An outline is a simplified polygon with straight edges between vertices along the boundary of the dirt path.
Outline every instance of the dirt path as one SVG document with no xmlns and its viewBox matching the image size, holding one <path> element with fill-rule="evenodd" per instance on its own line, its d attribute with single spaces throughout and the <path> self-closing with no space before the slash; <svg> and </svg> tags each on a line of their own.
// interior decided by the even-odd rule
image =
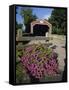
<svg viewBox="0 0 69 90">
<path fill-rule="evenodd" d="M 56 48 L 53 50 L 58 53 L 58 57 L 59 69 L 62 71 L 64 71 L 64 67 L 65 65 L 64 60 L 66 56 L 65 53 L 65 40 L 62 40 L 56 39 L 55 38 L 49 42 L 53 43 L 53 45 L 56 45 Z"/>
</svg>

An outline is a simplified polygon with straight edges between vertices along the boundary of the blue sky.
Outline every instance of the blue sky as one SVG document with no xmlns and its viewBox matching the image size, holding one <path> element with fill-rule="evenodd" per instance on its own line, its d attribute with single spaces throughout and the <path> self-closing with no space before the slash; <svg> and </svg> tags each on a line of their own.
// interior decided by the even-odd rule
<svg viewBox="0 0 69 90">
<path fill-rule="evenodd" d="M 33 14 L 35 14 L 38 18 L 39 19 L 48 19 L 50 16 L 52 12 L 53 8 L 43 8 L 29 7 L 32 8 L 33 12 Z M 23 23 L 23 19 L 21 15 L 20 16 L 20 11 L 22 7 L 21 6 L 17 6 L 16 12 L 17 10 L 16 19 L 16 20 L 18 24 Z"/>
</svg>

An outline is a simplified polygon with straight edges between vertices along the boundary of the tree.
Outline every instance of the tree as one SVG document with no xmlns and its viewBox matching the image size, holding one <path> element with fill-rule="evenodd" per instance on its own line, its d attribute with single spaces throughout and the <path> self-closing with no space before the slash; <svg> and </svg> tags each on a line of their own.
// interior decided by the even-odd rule
<svg viewBox="0 0 69 90">
<path fill-rule="evenodd" d="M 16 30 L 21 29 L 22 29 L 22 24 L 18 24 L 16 21 Z"/>
<path fill-rule="evenodd" d="M 16 34 L 17 34 L 18 29 L 22 29 L 22 24 L 18 24 L 16 21 Z"/>
<path fill-rule="evenodd" d="M 37 16 L 32 14 L 32 9 L 28 8 L 24 8 L 26 9 L 21 9 L 21 16 L 23 17 L 25 26 L 26 26 L 26 32 L 28 32 L 29 34 L 30 30 L 30 24 L 32 21 L 37 19 Z"/>
<path fill-rule="evenodd" d="M 63 9 L 62 8 L 61 9 L 60 8 L 57 9 L 57 8 L 56 9 L 53 9 L 52 14 L 51 14 L 51 17 L 49 18 L 49 22 L 52 23 L 53 26 L 53 30 L 55 26 L 55 30 L 57 30 L 55 32 L 57 31 L 57 34 L 66 34 L 66 9 L 63 8 Z M 53 31 L 54 31 L 54 30 Z"/>
</svg>

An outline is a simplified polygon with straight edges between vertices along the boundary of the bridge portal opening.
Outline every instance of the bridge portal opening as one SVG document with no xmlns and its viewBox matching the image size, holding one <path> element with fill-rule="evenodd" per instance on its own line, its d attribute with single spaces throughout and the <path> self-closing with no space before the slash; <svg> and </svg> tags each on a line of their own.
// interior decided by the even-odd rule
<svg viewBox="0 0 69 90">
<path fill-rule="evenodd" d="M 49 33 L 49 29 L 48 25 L 35 24 L 33 27 L 33 34 L 36 36 L 45 36 L 48 31 Z"/>
</svg>

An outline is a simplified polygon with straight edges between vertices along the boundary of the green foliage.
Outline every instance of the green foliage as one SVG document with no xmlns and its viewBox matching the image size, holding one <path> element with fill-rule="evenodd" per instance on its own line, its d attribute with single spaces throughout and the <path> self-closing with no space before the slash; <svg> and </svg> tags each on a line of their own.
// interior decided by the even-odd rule
<svg viewBox="0 0 69 90">
<path fill-rule="evenodd" d="M 19 83 L 26 83 L 30 82 L 30 79 L 27 73 L 25 68 L 20 61 L 20 58 L 23 54 L 23 50 L 16 50 L 16 82 Z"/>
<path fill-rule="evenodd" d="M 18 24 L 16 21 L 16 33 L 17 35 L 17 30 L 20 29 L 22 29 L 22 24 Z"/>
<path fill-rule="evenodd" d="M 16 67 L 16 82 L 19 83 L 29 83 L 30 81 L 30 79 L 27 73 L 25 68 L 24 67 L 20 62 Z"/>
<path fill-rule="evenodd" d="M 57 34 L 66 34 L 66 9 L 54 9 L 52 12 L 50 19 L 49 17 L 49 22 L 52 24 L 53 28 L 53 29 L 52 33 Z"/>
<path fill-rule="evenodd" d="M 38 18 L 36 17 L 37 16 L 32 14 L 32 9 L 28 8 L 30 9 L 23 9 L 21 10 L 21 14 L 24 19 L 24 23 L 25 25 Z"/>
<path fill-rule="evenodd" d="M 52 32 L 52 34 L 57 34 L 57 28 L 55 27 L 53 27 Z"/>
<path fill-rule="evenodd" d="M 16 30 L 21 29 L 22 29 L 22 24 L 17 24 L 16 22 Z"/>
<path fill-rule="evenodd" d="M 23 55 L 23 54 L 22 50 L 16 50 L 16 57 L 20 57 L 19 56 Z"/>
<path fill-rule="evenodd" d="M 32 21 L 37 19 L 37 16 L 35 15 L 33 15 L 33 13 L 32 9 L 28 8 L 26 9 L 22 9 L 20 15 L 21 13 L 21 17 L 22 15 L 24 22 L 25 27 L 26 25 L 26 30 L 25 30 L 27 33 L 30 32 L 30 24 Z"/>
<path fill-rule="evenodd" d="M 16 49 L 16 65 L 20 63 L 20 59 L 23 54 L 23 50 L 21 49 L 17 50 L 19 49 Z"/>
</svg>

